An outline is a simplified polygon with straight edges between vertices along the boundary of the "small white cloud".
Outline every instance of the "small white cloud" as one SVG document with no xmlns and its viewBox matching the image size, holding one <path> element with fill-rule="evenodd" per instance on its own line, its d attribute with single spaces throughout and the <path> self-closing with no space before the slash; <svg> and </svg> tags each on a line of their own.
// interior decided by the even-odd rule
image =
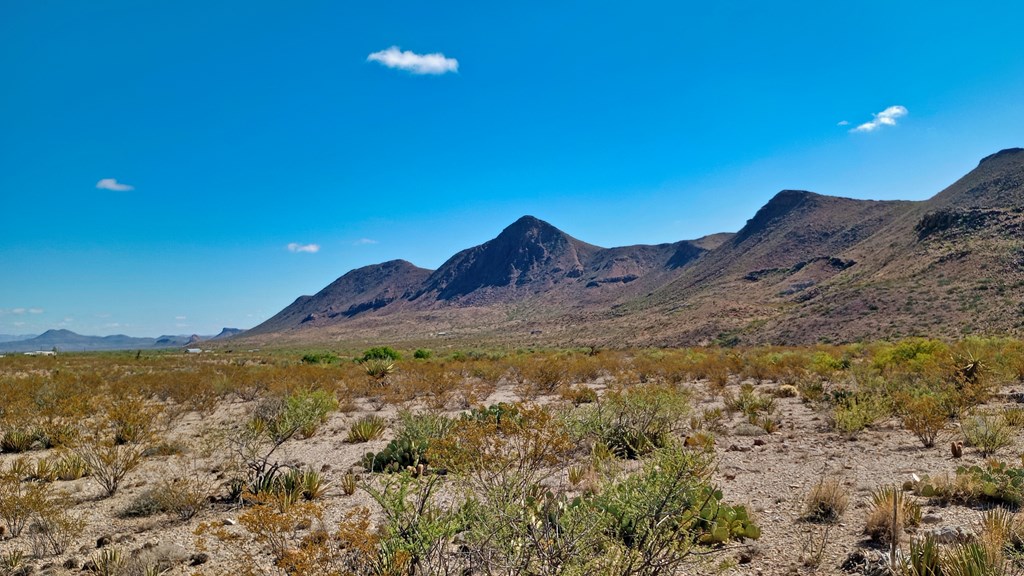
<svg viewBox="0 0 1024 576">
<path fill-rule="evenodd" d="M 183 315 L 178 315 L 180 316 L 175 316 L 175 320 L 180 321 L 182 321 L 187 319 L 187 317 Z"/>
<path fill-rule="evenodd" d="M 365 238 L 361 238 L 352 243 L 354 246 L 369 245 L 374 245 L 380 243 L 376 240 Z"/>
<path fill-rule="evenodd" d="M 882 126 L 895 126 L 897 123 L 897 119 L 902 117 L 908 114 L 908 110 L 904 106 L 896 105 L 887 108 L 881 112 L 873 114 L 874 120 L 862 124 L 850 130 L 852 132 L 871 132 Z"/>
<path fill-rule="evenodd" d="M 28 311 L 29 314 L 41 314 L 45 311 L 44 310 L 40 308 L 29 308 Z"/>
<path fill-rule="evenodd" d="M 838 121 L 837 126 L 845 126 L 849 125 L 849 122 L 847 120 L 843 120 L 839 122 Z"/>
<path fill-rule="evenodd" d="M 104 178 L 97 182 L 96 188 L 106 190 L 121 192 L 135 190 L 134 186 L 120 183 L 114 178 Z"/>
<path fill-rule="evenodd" d="M 457 59 L 446 57 L 443 53 L 417 54 L 411 51 L 402 51 L 398 46 L 392 46 L 387 49 L 372 53 L 367 57 L 367 61 L 377 62 L 389 68 L 405 70 L 414 74 L 427 75 L 439 75 L 451 72 L 457 72 L 459 65 Z"/>
<path fill-rule="evenodd" d="M 287 250 L 293 253 L 316 253 L 320 250 L 320 246 L 317 244 L 305 244 L 305 245 L 293 242 L 287 245 Z"/>
<path fill-rule="evenodd" d="M 26 323 L 22 321 L 17 321 L 12 323 L 12 325 L 16 327 L 21 327 L 25 325 Z"/>
<path fill-rule="evenodd" d="M 26 309 L 24 308 L 18 307 L 20 308 L 14 308 L 10 310 L 10 313 L 16 315 L 22 315 L 26 313 Z"/>
</svg>

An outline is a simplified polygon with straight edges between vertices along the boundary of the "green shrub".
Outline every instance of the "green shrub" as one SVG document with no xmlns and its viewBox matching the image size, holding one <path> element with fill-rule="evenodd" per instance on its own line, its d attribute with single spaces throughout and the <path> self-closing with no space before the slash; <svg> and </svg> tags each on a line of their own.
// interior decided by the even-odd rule
<svg viewBox="0 0 1024 576">
<path fill-rule="evenodd" d="M 430 350 L 421 348 L 414 351 L 413 357 L 416 359 L 428 359 L 433 356 L 433 352 Z"/>
<path fill-rule="evenodd" d="M 338 408 L 337 398 L 330 392 L 323 390 L 303 390 L 292 393 L 282 400 L 276 399 L 267 400 L 257 406 L 249 427 L 264 430 L 275 441 L 282 441 L 298 433 L 305 437 L 311 437 L 327 419 L 328 414 Z"/>
<path fill-rule="evenodd" d="M 311 352 L 303 355 L 301 359 L 302 362 L 308 364 L 335 364 L 339 362 L 339 357 L 335 354 L 331 352 Z"/>
<path fill-rule="evenodd" d="M 572 433 L 582 440 L 591 439 L 604 445 L 620 458 L 635 459 L 670 444 L 673 433 L 683 429 L 689 410 L 690 394 L 688 390 L 674 386 L 650 384 L 608 393 L 601 402 L 582 406 L 568 417 L 567 425 Z"/>
<path fill-rule="evenodd" d="M 889 416 L 891 411 L 883 400 L 873 395 L 855 395 L 844 396 L 835 406 L 832 413 L 832 425 L 838 431 L 848 435 L 852 435 L 863 430 L 882 418 Z"/>
<path fill-rule="evenodd" d="M 398 415 L 399 424 L 396 438 L 405 439 L 415 442 L 429 442 L 445 436 L 453 428 L 454 420 L 443 415 L 428 412 L 414 413 L 403 409 Z"/>
<path fill-rule="evenodd" d="M 905 399 L 902 403 L 903 414 L 902 419 L 903 426 L 917 437 L 925 448 L 933 447 L 940 432 L 945 428 L 947 421 L 947 415 L 944 409 L 942 399 L 934 395 L 928 394 Z"/>
<path fill-rule="evenodd" d="M 390 347 L 386 346 L 378 346 L 365 350 L 360 360 L 362 362 L 366 362 L 370 360 L 387 360 L 396 361 L 401 359 L 401 355 L 397 351 Z"/>
<path fill-rule="evenodd" d="M 1006 423 L 1002 415 L 977 412 L 964 417 L 961 423 L 962 429 L 967 445 L 978 448 L 984 456 L 994 454 L 1001 448 L 1008 446 L 1012 443 L 1013 431 Z"/>
<path fill-rule="evenodd" d="M 612 555 L 617 556 L 624 565 L 616 567 L 615 573 L 632 574 L 653 563 L 663 566 L 661 572 L 643 572 L 669 574 L 674 573 L 697 544 L 712 545 L 744 538 L 757 539 L 761 532 L 742 506 L 729 506 L 721 502 L 722 493 L 709 483 L 714 466 L 709 454 L 671 447 L 656 451 L 640 471 L 606 488 L 597 496 L 594 504 L 611 539 Z"/>
</svg>

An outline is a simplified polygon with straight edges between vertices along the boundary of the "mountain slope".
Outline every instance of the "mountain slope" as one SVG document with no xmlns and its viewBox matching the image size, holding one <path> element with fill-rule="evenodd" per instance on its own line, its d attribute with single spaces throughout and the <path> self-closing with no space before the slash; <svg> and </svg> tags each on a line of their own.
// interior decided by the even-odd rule
<svg viewBox="0 0 1024 576">
<path fill-rule="evenodd" d="M 583 242 L 534 217 L 523 217 L 486 243 L 461 251 L 432 273 L 408 264 L 387 263 L 350 272 L 314 297 L 303 297 L 252 332 L 274 338 L 288 332 L 294 340 L 417 340 L 455 334 L 472 342 L 544 342 L 557 345 L 666 345 L 708 342 L 718 338 L 744 342 L 806 343 L 917 335 L 955 337 L 974 332 L 1018 334 L 1024 326 L 1024 172 L 1024 149 L 1009 149 L 983 159 L 978 167 L 928 201 L 876 201 L 831 197 L 805 191 L 785 190 L 772 197 L 738 232 L 667 244 L 603 248 Z"/>
<path fill-rule="evenodd" d="M 545 222 L 531 216 L 524 216 L 506 228 L 495 238 L 478 246 L 459 252 L 440 267 L 427 279 L 421 291 L 412 297 L 414 301 L 434 299 L 449 302 L 459 300 L 469 304 L 492 303 L 546 290 L 559 283 L 581 277 L 586 264 L 601 248 L 577 240 Z"/>
<path fill-rule="evenodd" d="M 397 301 L 408 299 L 429 276 L 431 271 L 417 267 L 405 260 L 395 260 L 364 267 L 348 272 L 313 296 L 301 296 L 290 305 L 271 318 L 248 331 L 245 336 L 265 334 L 302 327 L 309 328 L 321 326 L 383 308 Z"/>
</svg>

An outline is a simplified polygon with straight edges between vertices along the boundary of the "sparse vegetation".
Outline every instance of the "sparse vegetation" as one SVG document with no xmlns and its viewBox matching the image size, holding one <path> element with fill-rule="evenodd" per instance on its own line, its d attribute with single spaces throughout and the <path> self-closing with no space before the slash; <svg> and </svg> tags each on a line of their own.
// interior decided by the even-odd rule
<svg viewBox="0 0 1024 576">
<path fill-rule="evenodd" d="M 754 536 L 816 566 L 835 565 L 859 540 L 862 526 L 871 537 L 889 543 L 893 533 L 889 513 L 896 509 L 898 559 L 920 566 L 958 566 L 957 562 L 1008 561 L 1021 549 L 1017 520 L 987 512 L 977 532 L 978 548 L 900 537 L 921 515 L 918 502 L 950 507 L 1024 504 L 1024 474 L 1014 456 L 1021 451 L 1017 379 L 1024 370 L 1024 345 L 1010 341 L 975 339 L 959 343 L 920 341 L 839 346 L 664 350 L 470 350 L 344 362 L 299 361 L 303 353 L 213 354 L 183 359 L 174 355 L 68 355 L 46 360 L 9 357 L 0 366 L 0 471 L 0 520 L 8 559 L 15 565 L 80 549 L 109 521 L 98 508 L 143 534 L 154 525 L 179 535 L 198 530 L 193 552 L 209 554 L 210 574 L 232 565 L 263 565 L 269 573 L 328 574 L 350 571 L 477 570 L 493 573 L 672 573 L 725 569 Z M 865 470 L 909 456 L 929 464 L 934 474 L 912 483 L 913 493 L 881 488 L 870 504 L 864 526 L 850 518 L 854 497 L 836 477 L 826 476 L 795 499 L 804 522 L 796 534 L 773 511 L 821 457 Z M 959 429 L 967 446 L 962 460 L 950 460 L 948 450 L 921 450 L 938 444 Z M 133 551 L 114 545 L 128 561 L 124 570 L 143 570 Z M 375 360 L 391 365 L 382 379 L 366 376 Z M 365 448 L 344 443 L 390 438 L 394 440 Z M 361 359 L 368 351 L 338 350 L 337 357 Z"/>
</svg>

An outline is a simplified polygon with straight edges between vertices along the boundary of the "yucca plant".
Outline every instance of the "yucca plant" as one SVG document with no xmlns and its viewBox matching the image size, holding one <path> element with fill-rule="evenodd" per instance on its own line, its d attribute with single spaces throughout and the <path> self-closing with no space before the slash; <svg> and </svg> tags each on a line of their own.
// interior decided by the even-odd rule
<svg viewBox="0 0 1024 576">
<path fill-rule="evenodd" d="M 944 576 L 942 550 L 931 536 L 923 538 L 911 540 L 909 553 L 902 561 L 894 572 L 900 576 Z"/>
<path fill-rule="evenodd" d="M 357 479 L 354 474 L 348 473 L 343 476 L 341 482 L 341 487 L 342 491 L 346 496 L 350 496 L 354 494 L 356 490 L 357 486 Z"/>
<path fill-rule="evenodd" d="M 865 529 L 865 533 L 875 540 L 889 543 L 893 545 L 898 544 L 900 536 L 907 526 L 919 526 L 922 514 L 920 506 L 905 493 L 893 486 L 884 486 L 872 492 Z"/>
<path fill-rule="evenodd" d="M 1001 576 L 1008 573 L 1008 566 L 1000 551 L 990 550 L 978 542 L 970 542 L 956 545 L 948 550 L 943 556 L 942 567 L 942 576 Z"/>
<path fill-rule="evenodd" d="M 14 549 L 0 555 L 0 573 L 5 574 L 12 574 L 20 568 L 24 561 L 25 557 L 25 553 L 19 549 Z"/>
<path fill-rule="evenodd" d="M 373 415 L 363 417 L 351 425 L 346 441 L 350 443 L 362 443 L 380 438 L 386 429 L 387 423 L 383 418 Z"/>
<path fill-rule="evenodd" d="M 32 432 L 21 429 L 12 429 L 5 432 L 2 440 L 0 440 L 0 451 L 11 453 L 22 453 L 30 450 L 35 440 L 35 436 Z"/>
<path fill-rule="evenodd" d="M 99 576 L 119 576 L 125 571 L 126 565 L 126 561 L 120 549 L 111 547 L 102 549 L 93 555 L 92 562 L 93 568 L 92 572 Z"/>
<path fill-rule="evenodd" d="M 372 358 L 364 361 L 364 368 L 367 375 L 374 379 L 377 383 L 381 385 L 385 384 L 388 376 L 394 372 L 395 368 L 394 361 L 388 358 Z"/>
</svg>

